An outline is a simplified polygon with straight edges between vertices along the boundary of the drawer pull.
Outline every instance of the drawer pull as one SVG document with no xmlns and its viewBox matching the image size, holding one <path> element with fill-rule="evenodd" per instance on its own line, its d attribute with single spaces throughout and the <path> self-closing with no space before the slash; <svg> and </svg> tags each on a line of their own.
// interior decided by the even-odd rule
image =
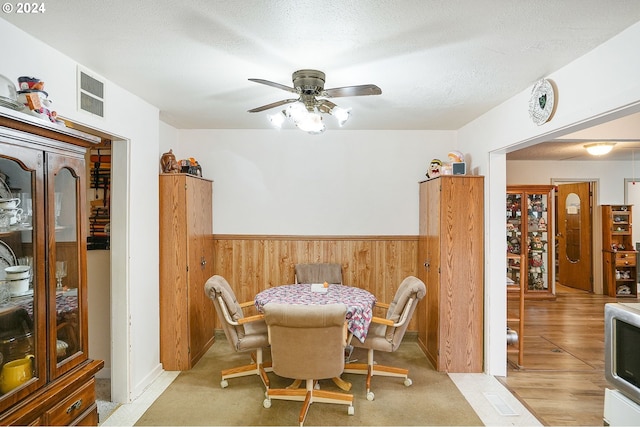
<svg viewBox="0 0 640 427">
<path fill-rule="evenodd" d="M 67 410 L 67 414 L 71 413 L 73 411 L 80 409 L 82 406 L 82 399 L 79 399 L 70 406 Z"/>
</svg>

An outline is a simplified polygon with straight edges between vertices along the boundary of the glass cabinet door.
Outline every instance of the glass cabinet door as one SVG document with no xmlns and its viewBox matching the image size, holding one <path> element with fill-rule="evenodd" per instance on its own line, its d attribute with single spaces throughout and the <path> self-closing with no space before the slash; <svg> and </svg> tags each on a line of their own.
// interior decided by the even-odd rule
<svg viewBox="0 0 640 427">
<path fill-rule="evenodd" d="M 506 232 L 507 240 L 507 285 L 520 286 L 521 271 L 522 235 L 522 194 L 507 194 L 507 209 L 506 213 L 507 223 L 507 228 Z"/>
<path fill-rule="evenodd" d="M 2 145 L 0 157 L 0 408 L 8 407 L 12 402 L 46 382 L 46 301 L 44 283 L 45 268 L 43 202 L 43 157 L 42 152 L 12 145 Z"/>
<path fill-rule="evenodd" d="M 527 291 L 540 291 L 547 292 L 549 289 L 549 276 L 547 272 L 549 268 L 548 227 L 548 195 L 546 194 L 527 194 L 527 235 L 528 257 L 528 266 L 529 270 L 527 284 Z"/>
<path fill-rule="evenodd" d="M 53 377 L 60 375 L 86 359 L 86 331 L 83 331 L 81 325 L 86 324 L 82 317 L 86 315 L 86 310 L 80 290 L 85 272 L 78 267 L 84 263 L 80 257 L 83 252 L 82 247 L 85 241 L 82 236 L 83 219 L 80 209 L 84 194 L 82 186 L 84 171 L 84 163 L 80 160 L 48 153 L 47 197 L 48 203 L 48 220 L 54 230 L 48 234 L 51 240 L 49 259 L 49 302 L 52 309 L 49 314 L 50 336 L 55 337 L 50 343 L 50 353 L 56 355 L 56 362 L 50 365 Z"/>
</svg>

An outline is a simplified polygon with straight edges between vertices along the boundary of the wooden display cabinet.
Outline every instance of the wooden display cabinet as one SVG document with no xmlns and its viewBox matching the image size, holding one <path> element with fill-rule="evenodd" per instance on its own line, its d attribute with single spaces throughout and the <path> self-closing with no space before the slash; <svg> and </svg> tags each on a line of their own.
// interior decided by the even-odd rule
<svg viewBox="0 0 640 427">
<path fill-rule="evenodd" d="M 103 362 L 88 358 L 88 324 L 86 250 L 87 219 L 86 206 L 86 175 L 85 156 L 87 148 L 100 142 L 99 138 L 20 113 L 0 107 L 0 198 L 18 198 L 22 212 L 14 211 L 10 225 L 0 228 L 0 263 L 2 278 L 0 287 L 0 425 L 97 425 L 98 415 L 95 400 L 95 374 L 103 367 Z M 30 265 L 26 280 L 7 277 L 4 269 L 14 265 Z M 15 365 L 20 365 L 19 380 L 11 381 L 9 373 L 15 371 Z"/>
<path fill-rule="evenodd" d="M 602 205 L 603 237 L 603 288 L 606 295 L 613 297 L 637 298 L 638 294 L 637 283 L 637 252 L 634 248 L 632 240 L 632 205 Z"/>
<path fill-rule="evenodd" d="M 520 282 L 524 287 L 524 299 L 555 299 L 554 288 L 554 272 L 553 263 L 554 243 L 553 216 L 554 185 L 524 185 L 522 186 L 508 186 L 506 197 L 506 214 L 507 226 L 506 233 L 508 257 L 512 257 L 507 265 L 512 265 L 516 259 L 520 259 Z"/>
</svg>

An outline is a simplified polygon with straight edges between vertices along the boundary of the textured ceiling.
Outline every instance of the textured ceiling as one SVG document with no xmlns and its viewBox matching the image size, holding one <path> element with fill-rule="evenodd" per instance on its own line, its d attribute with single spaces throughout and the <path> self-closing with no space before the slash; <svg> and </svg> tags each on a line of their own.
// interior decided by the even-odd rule
<svg viewBox="0 0 640 427">
<path fill-rule="evenodd" d="M 569 63 L 640 20 L 640 0 L 551 0 L 529 1 L 499 0 L 324 0 L 188 0 L 59 0 L 45 3 L 47 12 L 37 15 L 5 14 L 1 16 L 89 68 L 160 108 L 162 120 L 178 128 L 268 129 L 265 113 L 247 113 L 248 109 L 291 97 L 289 92 L 247 81 L 258 77 L 291 86 L 291 72 L 303 68 L 314 68 L 326 72 L 326 88 L 373 83 L 382 88 L 382 95 L 332 99 L 340 106 L 354 108 L 347 129 L 457 129 L 512 96 L 532 86 L 534 82 Z M 331 120 L 327 120 L 329 129 L 334 127 Z"/>
</svg>

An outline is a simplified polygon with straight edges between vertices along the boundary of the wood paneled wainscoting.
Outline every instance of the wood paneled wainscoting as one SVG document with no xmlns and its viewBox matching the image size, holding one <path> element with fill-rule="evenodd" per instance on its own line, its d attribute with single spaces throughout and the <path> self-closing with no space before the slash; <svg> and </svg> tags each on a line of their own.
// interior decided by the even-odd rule
<svg viewBox="0 0 640 427">
<path fill-rule="evenodd" d="M 338 263 L 342 264 L 343 284 L 365 289 L 372 293 L 382 302 L 390 302 L 402 280 L 409 275 L 417 275 L 417 236 L 306 236 L 254 235 L 230 235 L 214 234 L 212 238 L 214 247 L 214 272 L 226 278 L 233 288 L 239 301 L 251 301 L 258 292 L 271 287 L 294 283 L 294 265 L 298 263 Z M 409 330 L 418 331 L 415 317 L 409 326 Z M 221 328 L 217 321 L 216 328 Z"/>
</svg>

